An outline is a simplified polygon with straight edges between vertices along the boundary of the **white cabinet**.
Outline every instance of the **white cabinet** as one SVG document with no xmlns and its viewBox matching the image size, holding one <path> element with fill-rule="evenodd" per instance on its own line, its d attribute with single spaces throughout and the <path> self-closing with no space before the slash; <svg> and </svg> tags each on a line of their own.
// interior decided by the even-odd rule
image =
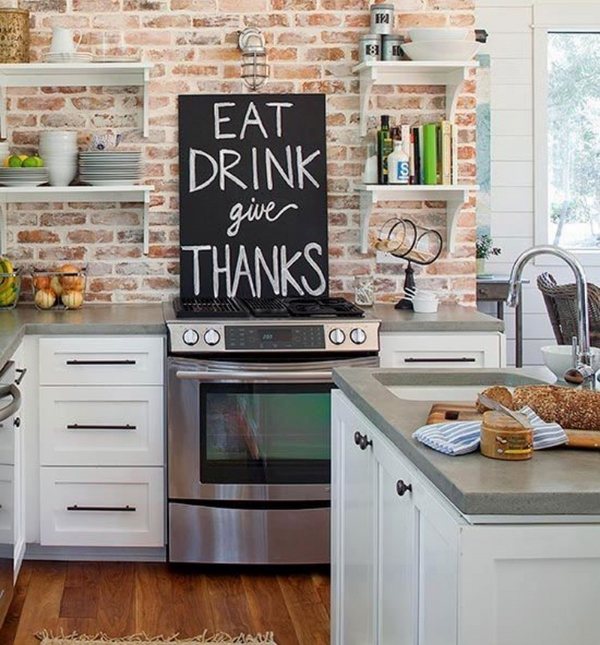
<svg viewBox="0 0 600 645">
<path fill-rule="evenodd" d="M 39 385 L 105 385 L 109 386 L 130 385 L 162 385 L 164 381 L 164 370 L 163 351 L 164 341 L 162 337 L 137 336 L 74 336 L 64 337 L 40 338 L 39 343 Z"/>
<path fill-rule="evenodd" d="M 386 645 L 457 645 L 458 534 L 463 521 L 456 515 L 449 515 L 415 469 L 394 447 L 338 390 L 333 393 L 334 448 L 343 448 L 335 462 L 333 485 L 333 513 L 334 539 L 332 545 L 332 625 L 333 643 L 340 645 L 351 643 Z M 353 441 L 356 432 L 367 439 L 368 447 L 363 452 Z M 353 482 L 363 482 L 360 491 L 348 487 L 349 475 L 343 476 L 346 469 L 351 469 Z M 369 474 L 370 487 L 357 471 L 361 468 Z"/>
<path fill-rule="evenodd" d="M 156 336 L 63 336 L 38 339 L 39 370 L 38 400 L 40 521 L 39 538 L 41 546 L 164 547 L 164 445 L 165 441 L 164 376 L 164 338 Z"/>
<path fill-rule="evenodd" d="M 597 606 L 600 595 L 600 522 L 596 516 L 566 517 L 465 518 L 433 485 L 339 390 L 332 393 L 333 418 L 332 457 L 332 644 L 337 645 L 501 645 L 598 645 L 600 618 Z M 369 444 L 364 451 L 354 444 L 355 432 L 368 437 Z"/>
<path fill-rule="evenodd" d="M 115 465 L 161 465 L 163 461 L 164 427 L 164 391 L 162 386 L 131 387 L 123 386 L 113 388 L 81 386 L 40 387 L 40 409 L 44 412 L 40 417 L 40 455 L 41 465 Z"/>
<path fill-rule="evenodd" d="M 378 520 L 377 524 L 378 542 L 377 574 L 378 578 L 378 588 L 376 598 L 380 599 L 377 607 L 378 613 L 378 643 L 386 644 L 405 643 L 410 644 L 415 642 L 416 627 L 415 612 L 416 603 L 418 550 L 416 526 L 418 521 L 417 511 L 409 498 L 413 480 L 409 471 L 402 467 L 391 450 L 380 441 L 374 440 L 374 454 L 378 475 Z"/>
<path fill-rule="evenodd" d="M 26 389 L 27 368 L 25 366 L 25 357 L 22 343 L 11 359 L 15 362 L 16 382 L 21 394 L 21 408 L 16 414 L 13 420 L 11 429 L 14 433 L 14 530 L 14 559 L 15 581 L 20 570 L 26 550 L 26 500 L 25 479 L 27 454 L 25 448 L 25 419 L 24 412 L 27 406 L 28 400 Z"/>
<path fill-rule="evenodd" d="M 494 368 L 505 367 L 506 361 L 505 336 L 499 332 L 482 332 L 460 333 L 441 332 L 425 334 L 414 332 L 383 332 L 380 336 L 380 367 L 411 368 L 431 369 L 436 368 Z"/>
<path fill-rule="evenodd" d="M 164 546 L 163 519 L 164 510 L 162 470 L 157 468 L 42 468 L 41 483 L 44 492 L 41 510 L 42 543 L 46 545 L 73 546 Z"/>
<path fill-rule="evenodd" d="M 332 578 L 337 580 L 333 585 L 334 602 L 340 596 L 344 598 L 344 612 L 339 618 L 339 633 L 331 635 L 334 645 L 367 645 L 375 642 L 375 620 L 372 603 L 376 580 L 376 546 L 374 528 L 376 520 L 376 496 L 377 486 L 376 471 L 371 448 L 368 444 L 369 438 L 351 414 L 341 414 L 334 417 L 336 425 L 333 431 L 332 470 L 332 479 L 338 483 L 333 486 L 340 493 L 332 502 L 332 543 L 338 542 L 338 546 L 344 566 L 332 571 Z"/>
</svg>

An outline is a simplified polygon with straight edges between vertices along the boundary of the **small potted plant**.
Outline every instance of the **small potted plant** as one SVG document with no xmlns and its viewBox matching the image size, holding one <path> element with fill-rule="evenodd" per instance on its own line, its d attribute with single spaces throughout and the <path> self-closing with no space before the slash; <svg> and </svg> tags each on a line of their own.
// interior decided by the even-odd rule
<svg viewBox="0 0 600 645">
<path fill-rule="evenodd" d="M 497 256 L 501 254 L 501 248 L 493 246 L 493 241 L 490 235 L 485 234 L 477 237 L 476 244 L 476 271 L 478 276 L 486 275 L 486 270 L 485 263 L 488 258 L 492 256 Z"/>
</svg>

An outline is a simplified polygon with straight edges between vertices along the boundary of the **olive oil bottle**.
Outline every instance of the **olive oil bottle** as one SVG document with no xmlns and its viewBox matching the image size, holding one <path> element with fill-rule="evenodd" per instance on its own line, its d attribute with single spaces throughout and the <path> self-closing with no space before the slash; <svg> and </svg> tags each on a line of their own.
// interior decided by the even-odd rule
<svg viewBox="0 0 600 645">
<path fill-rule="evenodd" d="M 387 157 L 393 152 L 393 143 L 390 130 L 389 121 L 389 115 L 381 115 L 381 125 L 377 132 L 377 147 L 378 169 L 378 184 L 388 184 L 388 178 Z"/>
</svg>

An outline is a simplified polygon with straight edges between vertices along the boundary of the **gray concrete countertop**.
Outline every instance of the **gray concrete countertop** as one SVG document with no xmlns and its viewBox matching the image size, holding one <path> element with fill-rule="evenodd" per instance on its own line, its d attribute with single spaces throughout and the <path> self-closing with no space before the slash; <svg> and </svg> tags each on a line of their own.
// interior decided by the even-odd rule
<svg viewBox="0 0 600 645">
<path fill-rule="evenodd" d="M 465 515 L 600 515 L 600 451 L 557 448 L 548 450 L 536 451 L 531 460 L 518 462 L 499 461 L 483 457 L 479 452 L 455 457 L 441 454 L 419 443 L 411 437 L 413 431 L 425 423 L 432 401 L 403 401 L 386 387 L 419 378 L 442 378 L 443 374 L 452 376 L 452 385 L 490 385 L 498 381 L 498 372 L 502 373 L 521 382 L 527 379 L 527 370 L 429 370 L 425 376 L 422 370 L 407 370 L 355 368 L 342 368 L 334 372 L 334 381 L 370 421 Z"/>
<path fill-rule="evenodd" d="M 416 314 L 412 311 L 396 310 L 393 304 L 377 304 L 371 308 L 365 308 L 367 317 L 382 320 L 381 332 L 484 332 L 501 332 L 505 329 L 503 321 L 483 313 L 474 308 L 469 308 L 456 305 L 441 305 L 437 313 L 433 314 Z"/>
<path fill-rule="evenodd" d="M 166 330 L 161 303 L 152 304 L 86 304 L 81 310 L 39 311 L 34 306 L 22 305 L 12 310 L 0 312 L 0 366 L 12 356 L 25 334 L 56 335 L 64 334 L 83 335 L 92 334 L 96 335 L 103 334 L 165 334 Z"/>
</svg>

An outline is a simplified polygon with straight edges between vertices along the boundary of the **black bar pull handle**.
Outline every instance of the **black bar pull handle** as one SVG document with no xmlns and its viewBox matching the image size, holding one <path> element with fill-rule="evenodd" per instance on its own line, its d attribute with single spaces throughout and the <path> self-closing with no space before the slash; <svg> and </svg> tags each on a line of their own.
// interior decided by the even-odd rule
<svg viewBox="0 0 600 645">
<path fill-rule="evenodd" d="M 476 363 L 476 358 L 468 357 L 458 357 L 454 358 L 444 357 L 434 358 L 436 357 L 428 358 L 414 358 L 411 357 L 403 359 L 405 363 L 436 363 L 440 362 L 453 363 Z"/>
<path fill-rule="evenodd" d="M 66 361 L 67 365 L 79 366 L 88 365 L 134 365 L 138 362 L 132 359 L 112 360 L 87 360 L 71 359 Z"/>
<path fill-rule="evenodd" d="M 123 507 L 111 506 L 105 506 L 101 507 L 97 506 L 85 506 L 73 505 L 67 507 L 67 511 L 102 512 L 136 512 L 136 507 L 131 506 L 127 505 Z"/>
<path fill-rule="evenodd" d="M 136 430 L 137 426 L 129 424 L 121 425 L 101 425 L 97 424 L 93 425 L 88 425 L 80 424 L 74 423 L 76 424 L 70 424 L 65 427 L 70 430 Z"/>
</svg>

